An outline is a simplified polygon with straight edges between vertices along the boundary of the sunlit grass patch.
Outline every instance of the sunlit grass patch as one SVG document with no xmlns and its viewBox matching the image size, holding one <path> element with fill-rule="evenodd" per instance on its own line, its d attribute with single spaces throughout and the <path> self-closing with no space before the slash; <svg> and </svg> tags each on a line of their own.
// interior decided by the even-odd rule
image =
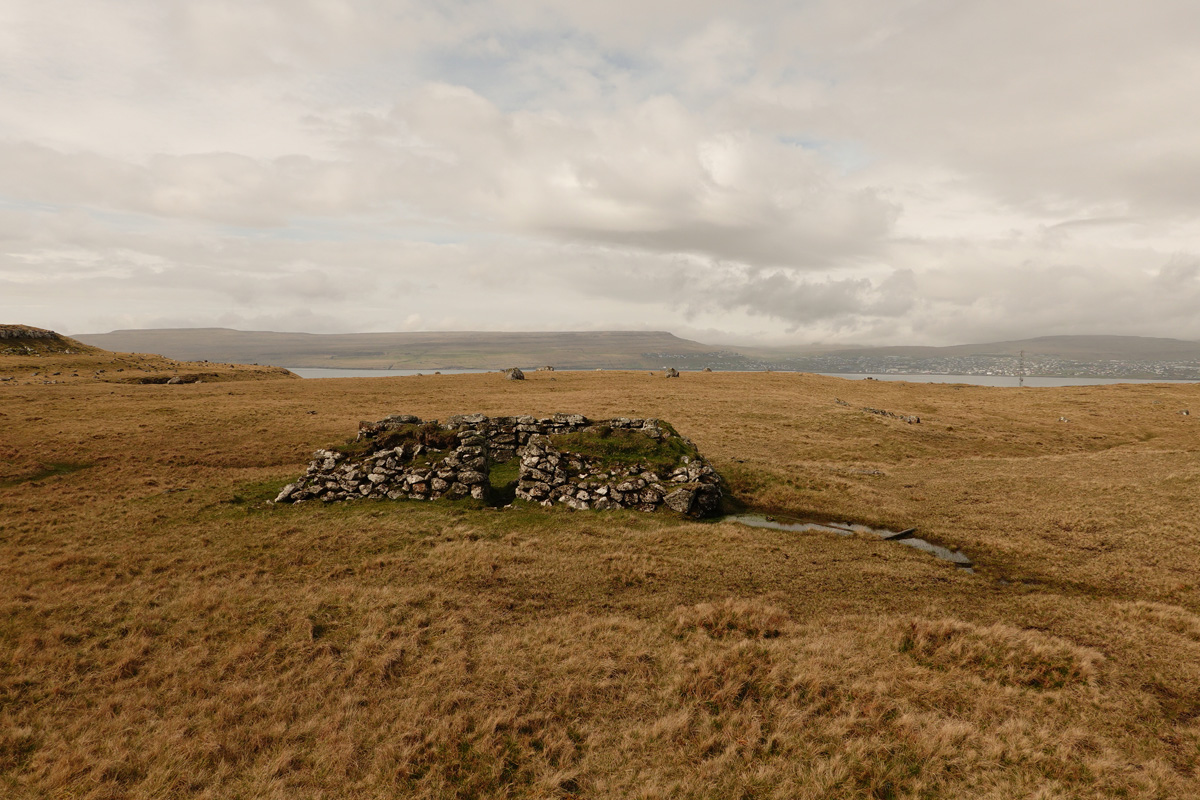
<svg viewBox="0 0 1200 800">
<path fill-rule="evenodd" d="M 785 611 L 759 600 L 729 598 L 720 603 L 704 603 L 686 607 L 682 606 L 675 610 L 674 633 L 678 636 L 692 630 L 698 630 L 716 638 L 739 636 L 754 638 L 773 638 L 779 636 L 791 620 Z"/>
<path fill-rule="evenodd" d="M 1200 643 L 1200 615 L 1178 606 L 1144 601 L 1117 603 L 1116 610 L 1122 617 L 1141 624 L 1150 624 Z"/>
</svg>

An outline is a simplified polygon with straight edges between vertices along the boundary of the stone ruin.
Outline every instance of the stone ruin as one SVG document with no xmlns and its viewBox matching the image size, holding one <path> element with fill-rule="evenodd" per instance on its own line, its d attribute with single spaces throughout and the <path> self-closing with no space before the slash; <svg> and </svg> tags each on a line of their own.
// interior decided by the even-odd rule
<svg viewBox="0 0 1200 800">
<path fill-rule="evenodd" d="M 473 414 L 451 416 L 446 422 L 424 421 L 413 415 L 394 415 L 377 422 L 361 422 L 357 439 L 341 448 L 318 450 L 304 475 L 280 491 L 275 503 L 315 500 L 330 502 L 364 498 L 422 500 L 471 498 L 497 504 L 511 497 L 549 507 L 559 503 L 576 510 L 631 508 L 650 513 L 664 507 L 688 516 L 703 517 L 717 512 L 721 496 L 721 477 L 697 453 L 694 445 L 661 420 L 620 418 L 594 421 L 578 414 L 558 414 L 540 419 L 532 416 L 496 417 Z M 584 451 L 611 443 L 634 455 L 624 459 Z"/>
</svg>

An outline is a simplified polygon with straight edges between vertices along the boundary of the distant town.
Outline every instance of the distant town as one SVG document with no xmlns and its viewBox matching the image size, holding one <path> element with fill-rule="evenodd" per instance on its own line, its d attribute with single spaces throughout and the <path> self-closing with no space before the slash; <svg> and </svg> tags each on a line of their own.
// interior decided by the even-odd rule
<svg viewBox="0 0 1200 800">
<path fill-rule="evenodd" d="M 770 370 L 826 373 L 963 375 L 970 376 L 1137 378 L 1171 380 L 1200 380 L 1200 361 L 1130 360 L 1102 360 L 1092 361 L 1072 360 L 1056 356 L 1036 355 L 1019 356 L 1001 355 L 940 356 L 936 357 L 840 355 L 833 353 L 774 360 L 756 359 L 737 352 L 722 350 L 702 354 L 642 353 L 648 360 L 661 360 L 663 365 L 683 369 L 746 370 Z"/>
</svg>

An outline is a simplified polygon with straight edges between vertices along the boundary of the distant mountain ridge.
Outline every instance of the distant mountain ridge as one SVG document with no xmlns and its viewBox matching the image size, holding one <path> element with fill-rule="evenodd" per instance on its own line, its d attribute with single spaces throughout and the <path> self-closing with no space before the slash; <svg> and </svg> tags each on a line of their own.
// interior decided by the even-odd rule
<svg viewBox="0 0 1200 800">
<path fill-rule="evenodd" d="M 247 331 L 219 328 L 174 329 L 120 330 L 109 333 L 80 335 L 78 340 L 108 349 L 136 352 L 155 352 L 178 359 L 271 364 L 279 366 L 402 369 L 472 368 L 491 369 L 547 365 L 559 368 L 662 368 L 662 355 L 702 358 L 721 349 L 659 331 L 485 332 L 466 331 L 323 334 Z"/>
<path fill-rule="evenodd" d="M 1131 364 L 1197 362 L 1200 371 L 1200 342 L 1166 338 L 1106 335 L 1046 336 L 1020 340 L 935 347 L 919 346 L 857 347 L 836 346 L 762 347 L 705 344 L 661 331 L 486 332 L 476 331 L 322 334 L 238 330 L 222 328 L 124 330 L 75 336 L 78 341 L 104 349 L 128 352 L 151 352 L 177 359 L 299 367 L 424 369 L 529 367 L 545 365 L 570 369 L 658 369 L 668 365 L 688 369 L 772 369 L 829 372 L 861 372 L 884 371 L 917 372 L 945 370 L 945 365 L 968 362 L 983 370 L 990 359 L 1013 364 L 1023 350 L 1031 365 L 1057 360 L 1075 365 L 1097 364 L 1097 374 L 1114 375 L 1108 362 L 1127 362 Z M 1131 366 L 1128 376 L 1161 374 Z"/>
</svg>

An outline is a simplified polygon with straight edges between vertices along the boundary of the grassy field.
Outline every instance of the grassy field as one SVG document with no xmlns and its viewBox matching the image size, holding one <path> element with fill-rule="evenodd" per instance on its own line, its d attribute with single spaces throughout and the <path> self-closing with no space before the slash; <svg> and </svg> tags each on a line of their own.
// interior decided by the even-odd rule
<svg viewBox="0 0 1200 800">
<path fill-rule="evenodd" d="M 16 798 L 386 798 L 399 797 L 754 798 L 1188 798 L 1200 796 L 1200 421 L 1200 386 L 1136 385 L 1024 390 L 861 381 L 788 374 L 686 373 L 676 381 L 639 373 L 557 373 L 511 383 L 494 374 L 307 381 L 271 380 L 164 386 L 96 382 L 0 385 L 0 795 Z M 903 527 L 972 557 L 974 576 L 910 548 L 865 537 L 790 533 L 656 515 L 410 502 L 272 505 L 265 501 L 303 470 L 312 451 L 352 437 L 359 421 L 405 412 L 436 419 L 456 413 L 554 413 L 665 418 L 723 473 L 740 502 L 777 515 Z M 921 417 L 920 425 L 864 412 L 863 406 Z"/>
<path fill-rule="evenodd" d="M 180 361 L 153 354 L 112 352 L 84 346 L 64 337 L 75 346 L 70 353 L 46 352 L 17 356 L 0 355 L 0 385 L 47 386 L 77 383 L 161 384 L 177 377 L 183 383 L 299 379 L 296 375 L 281 367 L 222 363 Z"/>
</svg>

